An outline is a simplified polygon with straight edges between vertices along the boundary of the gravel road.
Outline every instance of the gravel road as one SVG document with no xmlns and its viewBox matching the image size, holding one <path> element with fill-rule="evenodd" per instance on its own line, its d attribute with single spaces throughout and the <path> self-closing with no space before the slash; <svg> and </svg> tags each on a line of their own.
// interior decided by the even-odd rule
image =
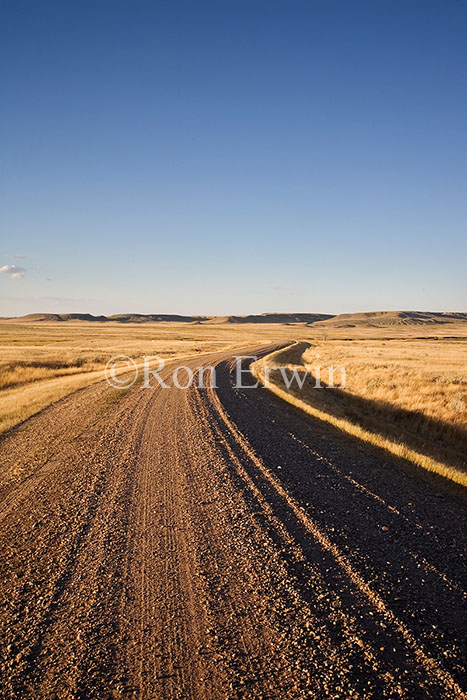
<svg viewBox="0 0 467 700">
<path fill-rule="evenodd" d="M 0 595 L 1 697 L 15 699 L 81 699 L 140 698 L 167 700 L 408 698 L 456 699 L 467 698 L 467 575 L 465 539 L 465 498 L 387 456 L 286 405 L 264 389 L 234 389 L 234 360 L 226 352 L 183 362 L 195 370 L 199 365 L 216 364 L 218 389 L 144 389 L 140 383 L 121 393 L 101 383 L 69 396 L 8 433 L 0 440 L 1 591 Z M 264 345 L 244 352 L 255 356 L 265 352 Z"/>
</svg>

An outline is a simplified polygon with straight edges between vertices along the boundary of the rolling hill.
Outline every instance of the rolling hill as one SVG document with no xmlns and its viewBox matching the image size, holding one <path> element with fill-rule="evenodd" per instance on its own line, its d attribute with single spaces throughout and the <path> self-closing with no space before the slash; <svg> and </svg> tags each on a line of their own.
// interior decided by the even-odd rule
<svg viewBox="0 0 467 700">
<path fill-rule="evenodd" d="M 28 323 L 83 322 L 132 324 L 157 323 L 180 323 L 210 325 L 239 324 L 268 324 L 305 325 L 321 328 L 388 327 L 393 326 L 441 325 L 467 322 L 467 312 L 377 311 L 373 312 L 349 313 L 336 315 L 313 313 L 270 313 L 243 315 L 209 316 L 192 316 L 173 314 L 145 314 L 129 313 L 106 316 L 102 315 L 97 316 L 87 313 L 70 313 L 66 314 L 48 313 L 35 313 L 20 317 L 0 319 L 4 321 L 11 321 Z"/>
<path fill-rule="evenodd" d="M 416 325 L 431 325 L 467 322 L 467 313 L 463 312 L 428 312 L 406 311 L 381 311 L 377 312 L 367 312 L 348 314 L 340 314 L 314 324 L 318 327 L 342 328 L 363 327 L 413 326 Z"/>
</svg>

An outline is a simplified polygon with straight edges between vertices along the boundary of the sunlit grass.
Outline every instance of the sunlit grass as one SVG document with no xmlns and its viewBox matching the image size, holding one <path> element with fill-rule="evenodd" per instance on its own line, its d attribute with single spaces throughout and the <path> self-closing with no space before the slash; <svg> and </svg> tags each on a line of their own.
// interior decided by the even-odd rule
<svg viewBox="0 0 467 700">
<path fill-rule="evenodd" d="M 259 334 L 248 326 L 201 326 L 194 324 L 101 324 L 81 322 L 77 323 L 30 323 L 1 321 L 0 326 L 0 434 L 54 402 L 85 386 L 104 379 L 104 370 L 107 362 L 115 355 L 126 355 L 142 366 L 144 356 L 157 356 L 167 359 L 237 347 L 254 342 L 276 337 L 273 329 L 262 328 Z"/>
<path fill-rule="evenodd" d="M 266 382 L 265 365 L 282 367 L 290 379 L 293 369 L 302 377 L 307 370 L 308 374 L 301 390 L 295 382 L 288 389 L 279 368 L 269 372 L 270 389 L 282 398 L 309 414 L 361 439 L 411 461 L 416 465 L 467 486 L 467 422 L 466 401 L 467 395 L 466 340 L 376 340 L 368 341 L 314 340 L 310 348 L 307 343 L 299 343 L 268 356 L 253 365 L 253 372 L 262 382 Z M 322 384 L 328 383 L 330 366 L 345 368 L 345 375 L 340 370 L 334 371 L 334 388 L 316 389 L 316 380 L 319 366 Z M 345 376 L 346 389 L 339 385 Z"/>
<path fill-rule="evenodd" d="M 296 400 L 305 402 L 316 415 L 368 440 L 400 454 L 409 449 L 421 456 L 410 459 L 432 460 L 460 470 L 464 467 L 467 452 L 466 427 L 467 381 L 466 373 L 467 325 L 415 327 L 336 329 L 323 330 L 303 325 L 242 324 L 204 325 L 193 324 L 33 323 L 1 321 L 0 326 L 0 433 L 10 428 L 67 395 L 90 384 L 104 379 L 104 368 L 109 358 L 121 354 L 129 356 L 139 365 L 147 355 L 168 358 L 274 342 L 288 342 L 293 338 L 309 342 L 310 348 L 304 353 L 290 350 L 280 360 L 286 365 L 312 369 L 316 366 L 344 365 L 347 376 L 346 392 L 308 391 L 297 393 Z M 407 412 L 400 417 L 387 407 Z M 324 368 L 321 378 L 328 379 Z"/>
</svg>

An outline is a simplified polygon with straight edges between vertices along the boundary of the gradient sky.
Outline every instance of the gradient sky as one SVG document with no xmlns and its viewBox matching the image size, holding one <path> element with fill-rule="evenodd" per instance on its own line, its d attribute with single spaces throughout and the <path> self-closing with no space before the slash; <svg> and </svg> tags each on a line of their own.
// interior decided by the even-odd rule
<svg viewBox="0 0 467 700">
<path fill-rule="evenodd" d="M 214 314 L 274 311 L 317 311 L 333 313 L 377 309 L 467 310 L 467 0 L 266 0 L 204 1 L 2 0 L 0 12 L 1 95 L 0 204 L 0 315 L 13 315 L 39 311 L 199 313 Z"/>
</svg>

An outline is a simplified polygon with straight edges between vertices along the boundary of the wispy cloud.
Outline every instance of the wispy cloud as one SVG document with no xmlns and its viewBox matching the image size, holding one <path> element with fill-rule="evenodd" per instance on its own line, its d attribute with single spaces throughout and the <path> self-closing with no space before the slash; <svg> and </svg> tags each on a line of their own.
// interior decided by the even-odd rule
<svg viewBox="0 0 467 700">
<path fill-rule="evenodd" d="M 11 279 L 21 279 L 26 271 L 24 268 L 14 265 L 5 265 L 0 268 L 0 273 L 3 273 L 9 275 Z"/>
</svg>

